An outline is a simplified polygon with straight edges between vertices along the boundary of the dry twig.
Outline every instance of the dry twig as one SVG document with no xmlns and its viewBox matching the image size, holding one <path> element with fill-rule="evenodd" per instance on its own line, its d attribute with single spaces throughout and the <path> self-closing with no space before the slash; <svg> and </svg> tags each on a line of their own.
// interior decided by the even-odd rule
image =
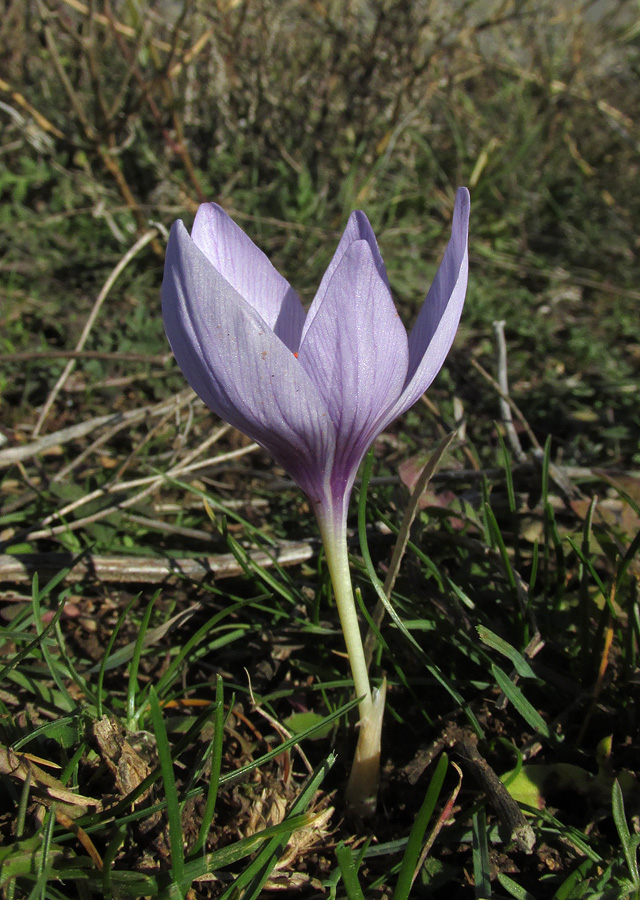
<svg viewBox="0 0 640 900">
<path fill-rule="evenodd" d="M 159 232 L 154 228 L 147 231 L 124 255 L 109 275 L 95 302 L 76 347 L 75 351 L 82 351 L 100 310 L 113 285 L 119 276 L 136 254 L 154 239 Z M 55 400 L 75 365 L 75 361 L 70 359 L 48 397 L 41 412 L 33 432 L 33 436 L 37 437 Z"/>
<path fill-rule="evenodd" d="M 71 553 L 39 553 L 41 554 L 0 555 L 0 582 L 15 583 L 30 583 L 37 572 L 42 580 L 46 580 L 65 568 L 70 567 L 66 580 L 73 583 L 84 582 L 91 579 L 108 583 L 153 584 L 161 583 L 175 575 L 197 581 L 207 578 L 221 579 L 241 576 L 245 570 L 232 553 L 202 556 L 197 558 L 176 558 L 86 555 L 77 560 Z M 271 554 L 261 550 L 248 552 L 249 559 L 256 565 L 264 568 L 297 565 L 311 558 L 315 551 L 310 542 L 281 542 Z"/>
</svg>

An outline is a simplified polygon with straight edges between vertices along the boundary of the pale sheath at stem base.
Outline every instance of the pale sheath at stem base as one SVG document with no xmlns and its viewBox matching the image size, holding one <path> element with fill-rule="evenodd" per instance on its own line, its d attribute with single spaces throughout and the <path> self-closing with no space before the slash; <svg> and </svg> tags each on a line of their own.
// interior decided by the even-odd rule
<svg viewBox="0 0 640 900">
<path fill-rule="evenodd" d="M 364 819 L 370 817 L 375 813 L 380 777 L 381 735 L 386 696 L 386 678 L 379 688 L 373 690 L 371 707 L 368 716 L 360 721 L 358 742 L 345 796 L 348 808 L 356 817 Z"/>
<path fill-rule="evenodd" d="M 346 535 L 346 514 L 337 517 L 318 511 L 318 520 L 354 682 L 356 694 L 359 698 L 359 737 L 346 794 L 347 805 L 353 814 L 363 819 L 375 813 L 379 781 L 382 724 L 386 693 L 386 681 L 372 694 L 369 682 L 366 660 L 358 621 L 349 565 Z"/>
</svg>

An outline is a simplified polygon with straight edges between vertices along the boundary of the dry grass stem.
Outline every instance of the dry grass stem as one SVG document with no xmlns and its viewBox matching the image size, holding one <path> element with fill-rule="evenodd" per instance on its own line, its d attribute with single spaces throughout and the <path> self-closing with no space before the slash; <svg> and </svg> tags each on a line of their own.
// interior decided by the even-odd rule
<svg viewBox="0 0 640 900">
<path fill-rule="evenodd" d="M 148 231 L 138 239 L 135 243 L 124 255 L 112 271 L 98 295 L 75 348 L 77 352 L 82 351 L 104 302 L 117 279 L 131 261 L 140 251 L 156 237 L 159 232 L 155 228 Z M 59 393 L 75 365 L 75 360 L 70 359 L 46 400 L 33 431 L 33 436 L 37 437 Z"/>
</svg>

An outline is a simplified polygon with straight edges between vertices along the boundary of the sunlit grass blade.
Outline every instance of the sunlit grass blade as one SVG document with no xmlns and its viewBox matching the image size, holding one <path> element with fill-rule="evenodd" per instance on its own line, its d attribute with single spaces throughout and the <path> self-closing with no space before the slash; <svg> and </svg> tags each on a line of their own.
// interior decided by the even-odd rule
<svg viewBox="0 0 640 900">
<path fill-rule="evenodd" d="M 564 880 L 553 896 L 553 900 L 569 900 L 569 898 L 576 896 L 575 889 L 585 885 L 586 878 L 595 867 L 594 862 L 590 859 L 586 859 L 580 863 L 578 867 Z"/>
<path fill-rule="evenodd" d="M 511 588 L 515 591 L 516 585 L 516 578 L 513 571 L 509 554 L 506 547 L 500 528 L 492 508 L 487 504 L 484 508 L 484 514 L 486 518 L 487 528 L 491 536 L 491 541 L 493 545 L 497 547 L 503 564 L 503 568 L 508 581 Z"/>
<path fill-rule="evenodd" d="M 51 676 L 59 690 L 67 712 L 75 709 L 76 703 L 67 689 L 64 679 L 68 674 L 54 657 L 50 651 L 46 642 L 41 640 L 40 649 Z M 45 629 L 42 616 L 41 595 L 38 586 L 38 577 L 36 572 L 33 579 L 32 588 L 32 599 L 35 623 L 38 632 L 41 638 Z M 60 606 L 64 607 L 64 601 L 60 600 Z M 53 624 L 54 629 L 56 621 L 54 615 Z"/>
<path fill-rule="evenodd" d="M 507 891 L 509 895 L 517 900 L 537 900 L 534 896 L 515 882 L 515 881 L 503 873 L 499 872 L 497 874 L 497 878 L 501 886 Z"/>
<path fill-rule="evenodd" d="M 640 835 L 631 836 L 626 818 L 623 795 L 619 782 L 615 778 L 612 788 L 612 811 L 615 824 L 622 846 L 627 866 L 633 882 L 636 889 L 640 889 L 640 874 L 637 857 L 637 853 L 640 842 Z"/>
<path fill-rule="evenodd" d="M 411 527 L 417 513 L 419 502 L 431 479 L 442 457 L 456 435 L 453 431 L 439 443 L 424 466 L 413 488 L 404 512 L 402 521 L 398 531 L 383 589 L 387 599 L 391 594 L 405 553 L 408 545 Z M 373 463 L 373 450 L 370 450 L 366 457 L 361 479 L 361 486 L 358 504 L 358 515 L 359 531 L 366 528 L 366 500 Z M 370 664 L 375 638 L 384 615 L 385 607 L 380 598 L 376 605 L 364 644 L 367 664 Z"/>
<path fill-rule="evenodd" d="M 118 617 L 115 626 L 110 633 L 106 648 L 98 669 L 98 676 L 96 682 L 96 703 L 97 717 L 101 718 L 104 712 L 103 689 L 105 673 L 110 660 L 114 644 L 119 633 L 122 627 L 125 622 L 132 607 L 135 602 L 135 598 L 132 598 Z"/>
<path fill-rule="evenodd" d="M 514 666 L 518 674 L 522 677 L 535 679 L 536 676 L 530 665 L 520 652 L 513 647 L 506 641 L 498 636 L 484 625 L 477 625 L 476 630 L 481 641 L 487 646 L 495 650 L 508 659 Z"/>
<path fill-rule="evenodd" d="M 377 576 L 368 546 L 366 531 L 366 522 L 363 516 L 359 516 L 359 529 L 360 547 L 366 571 L 370 581 L 379 599 L 389 616 L 400 632 L 410 644 L 414 651 L 423 662 L 427 669 L 464 710 L 465 714 L 479 737 L 483 735 L 482 729 L 475 715 L 460 693 L 455 688 L 442 672 L 427 656 L 416 640 L 403 623 L 386 594 L 383 585 Z M 361 491 L 366 495 L 367 481 L 363 475 Z"/>
<path fill-rule="evenodd" d="M 476 900 L 491 900 L 492 895 L 491 882 L 491 870 L 488 843 L 488 833 L 485 807 L 481 806 L 473 815 L 472 823 L 473 843 L 473 848 L 472 852 L 475 893 Z"/>
<path fill-rule="evenodd" d="M 49 855 L 52 848 L 53 838 L 53 831 L 55 823 L 55 814 L 53 808 L 46 811 L 44 823 L 42 829 L 42 841 L 40 859 L 36 874 L 36 883 L 32 891 L 32 896 L 35 895 L 41 898 L 45 898 L 49 871 L 51 867 Z"/>
<path fill-rule="evenodd" d="M 260 850 L 266 842 L 281 843 L 285 846 L 291 835 L 308 827 L 312 818 L 308 812 L 287 816 L 284 821 L 276 825 L 268 827 L 258 832 L 211 853 L 200 856 L 196 859 L 188 859 L 185 863 L 183 883 L 188 884 L 207 875 L 224 869 L 235 864 Z M 168 891 L 172 890 L 176 886 L 165 877 L 162 881 Z M 262 865 L 262 861 L 247 877 L 249 880 Z M 256 859 L 249 864 L 249 868 L 255 865 Z"/>
<path fill-rule="evenodd" d="M 417 513 L 419 502 L 438 466 L 443 456 L 451 444 L 455 436 L 455 432 L 451 432 L 443 438 L 433 451 L 423 468 L 411 492 L 396 539 L 384 587 L 387 594 L 392 591 L 408 543 L 411 527 Z M 365 464 L 361 494 L 362 499 L 359 503 L 359 517 L 361 516 L 365 501 L 373 463 L 373 451 L 370 451 Z"/>
<path fill-rule="evenodd" d="M 185 662 L 190 656 L 203 642 L 225 618 L 233 620 L 237 613 L 242 609 L 253 604 L 255 600 L 249 599 L 244 599 L 228 605 L 212 616 L 192 635 L 184 641 L 156 684 L 156 690 L 159 697 L 163 696 L 177 676 Z"/>
<path fill-rule="evenodd" d="M 11 661 L 0 669 L 0 683 L 14 670 L 18 667 L 21 662 L 31 656 L 33 650 L 40 647 L 44 641 L 49 640 L 50 642 L 49 634 L 54 628 L 56 623 L 60 618 L 64 610 L 64 603 L 60 602 L 51 620 L 45 626 L 38 630 L 36 638 L 28 643 L 24 648 L 16 653 Z"/>
<path fill-rule="evenodd" d="M 167 483 L 178 488 L 181 494 L 191 494 L 200 498 L 207 506 L 218 511 L 224 519 L 230 519 L 242 526 L 243 533 L 248 534 L 262 541 L 276 545 L 277 541 L 259 529 L 247 519 L 226 505 L 210 493 L 200 488 L 195 484 L 175 478 L 165 476 Z M 216 522 L 217 527 L 222 531 L 222 522 Z"/>
<path fill-rule="evenodd" d="M 421 548 L 408 539 L 406 549 L 410 550 L 423 565 L 429 574 L 436 580 L 439 590 L 444 591 L 445 580 L 435 563 Z M 375 516 L 397 537 L 399 530 L 398 526 L 379 508 L 375 508 Z"/>
<path fill-rule="evenodd" d="M 223 683 L 221 676 L 218 676 L 216 684 L 216 709 L 214 719 L 214 734 L 212 742 L 209 781 L 206 800 L 198 835 L 195 843 L 190 852 L 191 857 L 198 855 L 204 848 L 214 815 L 220 777 L 224 738 L 224 706 Z"/>
<path fill-rule="evenodd" d="M 492 671 L 497 684 L 514 707 L 531 727 L 544 736 L 550 738 L 550 732 L 547 724 L 535 708 L 526 698 L 518 686 L 514 684 L 506 673 L 501 668 L 492 663 Z"/>
<path fill-rule="evenodd" d="M 365 900 L 364 894 L 360 885 L 356 864 L 352 850 L 341 841 L 337 846 L 335 852 L 348 900 Z"/>
<path fill-rule="evenodd" d="M 105 852 L 103 854 L 103 867 L 102 888 L 104 900 L 111 900 L 113 895 L 112 872 L 116 857 L 120 851 L 126 839 L 127 833 L 126 827 L 117 824 L 110 839 Z"/>
<path fill-rule="evenodd" d="M 167 813 L 172 874 L 183 897 L 190 886 L 184 883 L 184 872 L 185 860 L 183 831 L 181 817 L 181 805 L 178 799 L 173 767 L 173 760 L 164 720 L 155 690 L 152 685 L 149 691 L 150 712 L 154 731 L 159 762 L 162 775 Z"/>
<path fill-rule="evenodd" d="M 145 637 L 154 606 L 160 593 L 156 591 L 145 609 L 139 628 L 131 661 L 127 689 L 126 711 L 127 719 L 127 729 L 132 730 L 136 727 L 139 716 L 142 711 L 142 707 L 138 702 L 138 671 L 143 650 Z"/>
<path fill-rule="evenodd" d="M 609 592 L 599 575 L 591 559 L 585 555 L 581 546 L 574 540 L 572 536 L 568 536 L 567 540 L 583 564 L 586 566 L 591 577 L 597 586 L 603 597 L 607 596 Z"/>
<path fill-rule="evenodd" d="M 223 532 L 227 545 L 237 561 L 247 576 L 257 578 L 293 606 L 301 599 L 285 583 L 266 568 L 258 564 L 242 546 L 228 531 L 225 522 Z"/>
<path fill-rule="evenodd" d="M 75 684 L 80 693 L 86 697 L 87 701 L 94 704 L 96 703 L 96 697 L 89 681 L 79 672 L 74 664 L 73 657 L 73 653 L 68 650 L 60 624 L 60 620 L 56 620 L 54 627 L 54 632 L 60 656 L 64 661 L 69 677 Z"/>
<path fill-rule="evenodd" d="M 357 706 L 357 698 L 353 698 L 304 731 L 285 740 L 261 756 L 235 770 L 221 774 L 219 780 L 219 787 L 241 780 L 283 753 L 317 733 L 326 729 L 327 725 L 336 721 L 346 715 Z M 102 819 L 110 820 L 115 817 L 122 824 L 137 821 L 165 809 L 166 803 L 162 801 L 148 807 L 130 812 L 136 800 L 158 781 L 162 773 L 159 767 L 152 772 L 134 789 L 110 808 L 108 814 L 102 813 L 87 814 L 79 821 L 89 834 L 100 828 Z M 177 742 L 173 750 L 173 758 L 177 759 L 190 742 L 194 736 L 187 734 L 183 739 Z M 195 787 L 185 793 L 184 801 L 200 796 L 203 788 Z M 201 727 L 200 722 L 196 722 L 193 729 L 198 731 Z M 203 718 L 208 718 L 210 712 L 203 713 Z"/>
<path fill-rule="evenodd" d="M 408 900 L 412 887 L 425 833 L 439 798 L 448 766 L 448 759 L 446 754 L 442 754 L 431 779 L 423 802 L 414 821 L 402 861 L 401 867 L 393 897 L 393 900 Z"/>
</svg>

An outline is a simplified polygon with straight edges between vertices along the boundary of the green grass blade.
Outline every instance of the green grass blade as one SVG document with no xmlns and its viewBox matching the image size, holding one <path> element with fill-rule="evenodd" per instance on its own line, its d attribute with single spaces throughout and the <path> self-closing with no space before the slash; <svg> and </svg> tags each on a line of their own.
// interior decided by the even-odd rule
<svg viewBox="0 0 640 900">
<path fill-rule="evenodd" d="M 517 581 L 511 564 L 511 560 L 508 552 L 498 523 L 494 513 L 490 505 L 486 504 L 484 511 L 488 529 L 491 535 L 492 543 L 497 547 L 509 585 L 515 592 Z"/>
<path fill-rule="evenodd" d="M 131 661 L 127 690 L 126 712 L 127 718 L 127 730 L 133 730 L 136 726 L 140 713 L 140 709 L 136 712 L 138 693 L 138 671 L 141 657 L 144 646 L 144 640 L 155 603 L 159 595 L 159 590 L 153 595 L 146 608 L 141 621 Z"/>
<path fill-rule="evenodd" d="M 104 713 L 103 694 L 103 690 L 104 678 L 116 639 L 134 603 L 136 598 L 132 598 L 118 617 L 116 624 L 111 633 L 103 656 L 99 666 L 96 684 L 96 701 L 97 717 L 101 718 Z"/>
<path fill-rule="evenodd" d="M 530 893 L 519 885 L 509 877 L 499 871 L 497 874 L 497 878 L 501 886 L 516 900 L 537 900 Z"/>
<path fill-rule="evenodd" d="M 41 640 L 40 645 L 41 652 L 50 674 L 61 694 L 67 711 L 72 711 L 77 705 L 68 691 L 60 671 L 61 666 L 58 660 L 53 657 L 46 642 Z M 33 579 L 32 588 L 32 599 L 35 623 L 38 634 L 41 638 L 46 630 L 42 618 L 41 596 L 38 586 L 38 577 L 36 572 Z M 60 600 L 60 613 L 64 605 L 64 600 Z M 53 615 L 54 628 L 58 621 Z M 69 676 L 67 671 L 64 676 Z"/>
<path fill-rule="evenodd" d="M 211 755 L 211 763 L 207 796 L 197 839 L 190 853 L 191 857 L 198 855 L 203 849 L 210 829 L 214 814 L 220 778 L 224 737 L 224 707 L 223 684 L 222 678 L 218 675 L 216 686 L 216 708 L 214 720 L 214 732 Z"/>
<path fill-rule="evenodd" d="M 488 846 L 488 833 L 485 808 L 483 806 L 473 814 L 472 822 L 473 846 L 472 850 L 475 893 L 476 900 L 491 900 L 492 895 L 490 875 L 491 871 Z"/>
<path fill-rule="evenodd" d="M 31 655 L 34 649 L 39 648 L 52 630 L 64 611 L 64 603 L 60 603 L 52 619 L 43 629 L 38 631 L 37 637 L 15 655 L 11 661 L 0 669 L 0 683 L 15 669 L 26 659 Z"/>
<path fill-rule="evenodd" d="M 189 655 L 215 627 L 227 617 L 234 617 L 236 613 L 253 603 L 253 599 L 243 599 L 224 608 L 211 617 L 184 643 L 163 674 L 156 685 L 156 690 L 159 697 L 163 696 L 182 667 Z"/>
<path fill-rule="evenodd" d="M 524 678 L 531 678 L 535 680 L 536 676 L 528 662 L 516 649 L 485 626 L 479 624 L 476 629 L 481 641 L 487 646 L 504 656 L 511 662 L 519 675 Z"/>
<path fill-rule="evenodd" d="M 377 576 L 368 546 L 366 531 L 366 522 L 363 516 L 359 516 L 358 526 L 361 552 L 367 574 L 371 583 L 387 613 L 400 632 L 410 644 L 427 669 L 433 676 L 457 702 L 463 710 L 474 730 L 479 737 L 483 736 L 483 731 L 474 713 L 456 689 L 436 665 L 430 660 L 414 637 L 410 633 L 387 597 L 383 585 Z M 370 469 L 368 465 L 363 472 L 361 488 L 361 492 L 366 496 Z"/>
<path fill-rule="evenodd" d="M 442 754 L 428 787 L 425 798 L 416 817 L 410 833 L 406 849 L 403 858 L 394 894 L 392 900 L 408 900 L 413 883 L 416 868 L 419 858 L 425 833 L 441 792 L 448 765 L 448 759 L 446 754 Z"/>
<path fill-rule="evenodd" d="M 155 690 L 152 685 L 149 692 L 149 699 L 152 722 L 157 745 L 157 751 L 162 774 L 167 811 L 172 872 L 175 880 L 183 896 L 191 885 L 183 884 L 185 864 L 181 815 L 181 806 L 178 799 L 170 747 L 164 720 Z"/>
<path fill-rule="evenodd" d="M 337 846 L 335 852 L 348 900 L 365 900 L 360 883 L 358 878 L 357 869 L 351 849 L 341 842 Z"/>
<path fill-rule="evenodd" d="M 586 859 L 567 877 L 553 895 L 553 900 L 569 900 L 572 896 L 576 896 L 574 893 L 575 888 L 585 884 L 586 877 L 595 867 L 594 861 L 590 859 Z"/>
<path fill-rule="evenodd" d="M 550 732 L 547 724 L 530 702 L 524 696 L 518 686 L 514 684 L 505 672 L 501 668 L 492 663 L 492 671 L 495 679 L 499 687 L 514 707 L 530 726 L 538 732 L 548 738 L 550 737 Z"/>
<path fill-rule="evenodd" d="M 630 833 L 626 818 L 622 791 L 619 782 L 615 778 L 612 788 L 612 811 L 615 824 L 622 846 L 628 869 L 635 886 L 640 888 L 640 875 L 637 858 L 638 841 L 640 840 L 638 836 L 632 837 Z"/>
</svg>

